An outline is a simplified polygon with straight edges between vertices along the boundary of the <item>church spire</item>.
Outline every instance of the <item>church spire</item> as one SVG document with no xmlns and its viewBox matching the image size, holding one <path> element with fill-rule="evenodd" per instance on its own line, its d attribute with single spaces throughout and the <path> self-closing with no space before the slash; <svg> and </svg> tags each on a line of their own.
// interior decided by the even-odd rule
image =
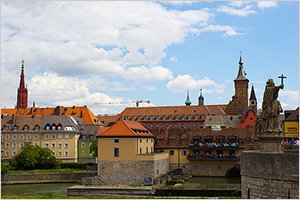
<svg viewBox="0 0 300 200">
<path fill-rule="evenodd" d="M 202 94 L 202 89 L 200 89 L 200 95 L 198 99 L 198 105 L 204 105 L 204 98 Z"/>
<path fill-rule="evenodd" d="M 244 71 L 243 66 L 242 56 L 240 51 L 239 67 L 237 78 L 234 80 L 247 80 L 246 76 L 245 78 L 246 74 Z"/>
<path fill-rule="evenodd" d="M 189 90 L 187 90 L 187 98 L 185 102 L 186 105 L 189 106 L 191 105 L 191 101 L 189 97 Z"/>
<path fill-rule="evenodd" d="M 253 84 L 251 89 L 250 100 L 249 98 L 250 102 L 252 100 L 257 101 L 254 89 Z"/>
<path fill-rule="evenodd" d="M 28 106 L 28 91 L 26 87 L 25 88 L 25 83 L 24 66 L 24 59 L 22 59 L 22 65 L 21 70 L 20 81 L 18 90 L 17 99 L 17 109 L 26 109 Z"/>
</svg>

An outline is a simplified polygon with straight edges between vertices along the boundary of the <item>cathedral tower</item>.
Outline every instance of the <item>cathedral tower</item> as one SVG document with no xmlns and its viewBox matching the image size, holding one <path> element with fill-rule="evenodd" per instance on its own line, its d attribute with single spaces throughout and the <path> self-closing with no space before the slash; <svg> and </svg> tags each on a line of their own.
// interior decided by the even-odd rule
<svg viewBox="0 0 300 200">
<path fill-rule="evenodd" d="M 248 107 L 248 84 L 249 80 L 246 77 L 246 73 L 244 72 L 243 65 L 242 57 L 240 55 L 239 66 L 238 74 L 234 82 L 235 90 L 235 94 L 232 98 L 232 101 L 230 101 L 225 110 L 226 113 L 230 115 L 236 115 L 243 114 L 247 111 Z"/>
<path fill-rule="evenodd" d="M 25 82 L 24 67 L 24 60 L 22 60 L 22 65 L 20 78 L 20 82 L 17 94 L 17 109 L 26 109 L 28 106 L 28 90 L 25 86 Z"/>
</svg>

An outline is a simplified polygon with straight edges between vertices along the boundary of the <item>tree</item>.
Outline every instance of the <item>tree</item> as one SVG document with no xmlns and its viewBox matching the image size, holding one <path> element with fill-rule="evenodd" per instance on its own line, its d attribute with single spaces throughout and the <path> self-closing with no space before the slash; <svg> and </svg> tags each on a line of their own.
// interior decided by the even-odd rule
<svg viewBox="0 0 300 200">
<path fill-rule="evenodd" d="M 91 140 L 90 138 L 90 142 L 92 142 L 90 148 L 90 152 L 94 158 L 96 158 L 98 153 L 98 143 L 96 138 L 92 138 Z"/>
<path fill-rule="evenodd" d="M 42 148 L 38 146 L 34 146 L 30 144 L 24 146 L 21 151 L 10 161 L 10 165 L 16 169 L 23 169 L 27 170 L 32 169 L 51 169 L 56 167 L 57 163 L 56 159 L 52 154 L 50 149 L 46 148 Z"/>
</svg>

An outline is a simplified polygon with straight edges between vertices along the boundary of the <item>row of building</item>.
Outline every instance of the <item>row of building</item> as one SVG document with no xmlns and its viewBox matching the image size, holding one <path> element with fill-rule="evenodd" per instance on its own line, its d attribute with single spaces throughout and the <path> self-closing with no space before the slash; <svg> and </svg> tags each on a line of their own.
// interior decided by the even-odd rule
<svg viewBox="0 0 300 200">
<path fill-rule="evenodd" d="M 129 171 L 134 165 L 148 166 L 149 162 L 153 164 L 155 176 L 172 169 L 181 168 L 184 172 L 194 175 L 224 176 L 231 169 L 239 164 L 239 154 L 252 140 L 257 111 L 257 102 L 253 85 L 248 99 L 248 80 L 244 72 L 242 59 L 240 56 L 238 74 L 234 81 L 235 93 L 229 104 L 209 105 L 204 104 L 204 98 L 201 92 L 198 101 L 198 105 L 191 105 L 188 94 L 184 106 L 129 107 L 117 115 L 113 116 L 95 116 L 87 106 L 80 106 L 66 107 L 62 106 L 41 108 L 33 106 L 28 108 L 28 91 L 25 85 L 24 64 L 23 60 L 17 99 L 17 107 L 10 109 L 1 109 L 1 153 L 2 159 L 11 159 L 19 152 L 24 145 L 28 143 L 39 146 L 49 148 L 57 159 L 73 162 L 96 162 L 90 151 L 91 139 L 98 138 L 98 166 L 103 171 L 111 169 L 112 162 L 117 166 L 127 166 Z M 287 137 L 298 137 L 298 116 L 299 110 L 291 111 L 285 111 L 285 119 L 282 124 Z M 106 180 L 109 177 L 101 177 Z M 164 165 L 167 161 L 168 167 Z"/>
</svg>

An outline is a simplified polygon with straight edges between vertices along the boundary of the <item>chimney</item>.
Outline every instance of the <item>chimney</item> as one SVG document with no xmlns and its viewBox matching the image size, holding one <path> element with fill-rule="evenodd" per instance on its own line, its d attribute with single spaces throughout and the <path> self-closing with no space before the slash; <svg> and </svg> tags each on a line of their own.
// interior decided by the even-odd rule
<svg viewBox="0 0 300 200">
<path fill-rule="evenodd" d="M 61 114 L 61 106 L 57 106 L 56 109 L 56 115 L 60 116 Z"/>
</svg>

